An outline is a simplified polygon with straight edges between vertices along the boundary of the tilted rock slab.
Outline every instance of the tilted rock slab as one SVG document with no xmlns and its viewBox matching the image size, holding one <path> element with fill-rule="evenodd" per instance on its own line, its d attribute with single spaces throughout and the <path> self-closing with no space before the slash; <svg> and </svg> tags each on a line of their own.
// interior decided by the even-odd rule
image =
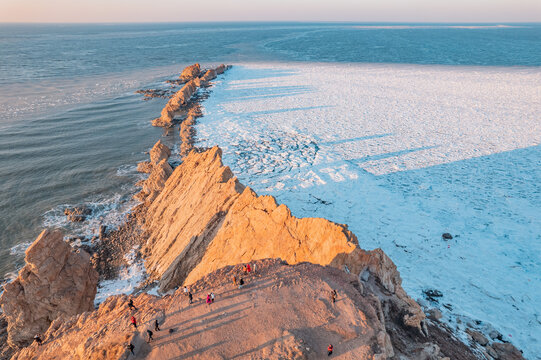
<svg viewBox="0 0 541 360">
<path fill-rule="evenodd" d="M 87 311 L 92 311 L 94 307 L 93 303 L 97 288 L 98 274 L 91 265 L 89 254 L 83 251 L 74 251 L 69 244 L 63 241 L 63 233 L 58 230 L 44 230 L 27 250 L 25 259 L 26 265 L 20 270 L 18 278 L 10 283 L 5 285 L 4 292 L 0 298 L 0 304 L 8 322 L 8 342 L 10 346 L 15 347 L 26 346 L 32 341 L 34 336 L 47 330 L 53 320 L 66 318 Z"/>
<path fill-rule="evenodd" d="M 210 272 L 223 267 L 265 258 L 280 258 L 290 264 L 305 262 L 333 266 L 360 275 L 366 272 L 382 284 L 403 313 L 403 322 L 420 330 L 424 315 L 418 304 L 407 296 L 401 286 L 401 279 L 395 265 L 381 250 L 365 251 L 359 248 L 357 238 L 346 226 L 320 218 L 295 218 L 286 205 L 278 205 L 272 196 L 259 196 L 249 188 L 243 186 L 233 175 L 230 169 L 222 165 L 221 152 L 218 146 L 199 153 L 193 150 L 176 169 L 167 181 L 164 188 L 148 208 L 144 227 L 148 235 L 148 240 L 144 248 L 147 269 L 160 279 L 160 291 L 166 291 L 180 285 L 193 283 Z"/>
</svg>

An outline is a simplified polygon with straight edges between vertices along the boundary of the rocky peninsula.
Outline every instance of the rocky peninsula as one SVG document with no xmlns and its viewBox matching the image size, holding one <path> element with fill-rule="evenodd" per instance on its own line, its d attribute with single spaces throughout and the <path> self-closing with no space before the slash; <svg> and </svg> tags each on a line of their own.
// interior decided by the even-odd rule
<svg viewBox="0 0 541 360">
<path fill-rule="evenodd" d="M 171 96 L 159 117 L 151 125 L 172 129 L 179 125 L 181 163 L 175 167 L 169 162 L 172 151 L 159 140 L 151 150 L 148 161 L 137 164 L 137 169 L 149 176 L 139 183 L 141 191 L 135 196 L 140 202 L 120 228 L 103 234 L 93 247 L 74 249 L 65 242 L 59 230 L 44 230 L 26 253 L 26 264 L 16 280 L 6 285 L 0 301 L 7 326 L 7 343 L 3 346 L 4 358 L 21 359 L 129 359 L 134 358 L 165 359 L 326 359 L 328 345 L 333 344 L 333 357 L 344 359 L 522 359 L 521 353 L 510 344 L 488 339 L 472 329 L 470 344 L 461 342 L 433 311 L 426 315 L 424 309 L 403 290 L 398 268 L 381 249 L 362 250 L 362 242 L 346 226 L 321 218 L 296 218 L 285 204 L 278 204 L 273 197 L 258 194 L 242 184 L 222 161 L 221 148 L 195 148 L 195 124 L 202 115 L 201 102 L 196 98 L 199 89 L 211 86 L 214 79 L 225 72 L 229 66 L 203 70 L 198 63 L 184 69 L 175 84 L 182 87 Z M 147 285 L 135 294 L 111 296 L 94 310 L 93 303 L 98 280 L 113 277 L 125 253 L 138 245 L 148 273 Z M 157 284 L 159 296 L 148 292 L 152 284 Z M 154 339 L 149 341 L 147 330 L 152 330 Z M 207 301 L 209 293 L 215 294 L 215 300 Z M 137 320 L 137 327 L 130 323 L 131 317 Z M 33 341 L 36 334 L 41 334 L 39 341 Z"/>
</svg>

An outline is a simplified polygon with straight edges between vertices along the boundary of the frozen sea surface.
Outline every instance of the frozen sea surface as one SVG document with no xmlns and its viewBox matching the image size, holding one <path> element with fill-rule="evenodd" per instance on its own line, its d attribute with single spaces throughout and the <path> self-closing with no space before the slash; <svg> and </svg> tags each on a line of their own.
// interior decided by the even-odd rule
<svg viewBox="0 0 541 360">
<path fill-rule="evenodd" d="M 224 151 L 224 160 L 241 180 L 261 194 L 270 194 L 289 206 L 297 217 L 317 216 L 348 224 L 363 248 L 382 247 L 398 266 L 406 289 L 414 298 L 423 299 L 423 290 L 438 289 L 443 295 L 436 304 L 423 300 L 428 306 L 439 306 L 452 324 L 455 318 L 479 322 L 479 329 L 494 327 L 522 350 L 529 359 L 541 359 L 541 142 L 541 69 L 384 65 L 317 64 L 268 64 L 237 65 L 217 85 L 204 105 L 206 114 L 197 127 L 200 145 L 220 145 Z M 447 231 L 455 237 L 449 241 L 443 240 L 441 235 Z"/>
</svg>

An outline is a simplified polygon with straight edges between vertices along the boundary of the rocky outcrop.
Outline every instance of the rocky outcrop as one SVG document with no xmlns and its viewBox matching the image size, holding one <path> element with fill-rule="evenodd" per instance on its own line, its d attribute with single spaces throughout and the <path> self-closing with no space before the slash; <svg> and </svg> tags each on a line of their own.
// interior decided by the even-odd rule
<svg viewBox="0 0 541 360">
<path fill-rule="evenodd" d="M 215 78 L 217 74 L 222 74 L 231 67 L 223 64 L 214 69 L 211 69 L 205 72 L 203 76 L 199 77 L 201 70 L 199 64 L 195 64 L 184 69 L 180 77 L 181 80 L 188 81 L 182 88 L 173 95 L 162 110 L 160 117 L 153 120 L 151 125 L 159 127 L 170 127 L 174 125 L 174 117 L 180 114 L 185 107 L 189 104 L 192 97 L 197 91 L 198 88 L 202 86 L 208 86 L 209 81 Z"/>
<path fill-rule="evenodd" d="M 18 352 L 13 359 L 122 359 L 135 358 L 164 359 L 196 357 L 202 359 L 262 358 L 267 359 L 314 359 L 327 358 L 326 349 L 330 342 L 334 345 L 335 355 L 343 359 L 413 359 L 444 359 L 444 355 L 459 360 L 474 359 L 471 352 L 449 348 L 444 354 L 440 349 L 438 336 L 429 336 L 422 339 L 409 340 L 412 350 L 393 349 L 386 326 L 380 315 L 380 303 L 374 295 L 361 293 L 357 276 L 334 268 L 305 263 L 290 266 L 277 259 L 265 259 L 251 263 L 255 271 L 245 274 L 239 265 L 226 267 L 210 273 L 189 286 L 195 300 L 189 306 L 187 298 L 180 289 L 170 295 L 160 298 L 145 294 L 133 297 L 123 295 L 110 297 L 96 311 L 75 316 L 63 322 L 55 321 L 44 335 L 44 343 L 41 347 L 34 344 Z M 245 286 L 240 290 L 232 284 L 232 276 L 243 277 Z M 209 292 L 214 292 L 216 301 L 208 306 L 204 301 Z M 147 344 L 146 329 L 154 331 L 154 340 Z M 129 325 L 130 316 L 137 318 L 137 330 Z M 333 304 L 330 294 L 333 289 L 337 290 L 337 301 Z M 130 355 L 126 346 L 129 342 L 134 345 L 134 355 Z M 127 303 L 131 297 L 136 309 L 130 310 Z M 160 323 L 160 331 L 154 330 L 154 320 Z M 396 326 L 403 326 L 399 321 Z M 400 337 L 404 334 L 393 334 Z"/>
<path fill-rule="evenodd" d="M 187 81 L 191 80 L 198 77 L 201 71 L 200 66 L 201 65 L 197 63 L 187 67 L 184 69 L 179 77 L 180 80 Z"/>
<path fill-rule="evenodd" d="M 93 303 L 97 288 L 98 275 L 91 265 L 89 254 L 83 251 L 73 251 L 69 244 L 63 241 L 63 234 L 57 230 L 44 230 L 27 250 L 25 260 L 26 264 L 20 271 L 16 280 L 5 285 L 3 294 L 0 299 L 0 304 L 8 322 L 8 342 L 10 346 L 15 347 L 28 345 L 36 334 L 44 332 L 55 319 L 65 319 L 76 314 L 93 310 Z"/>
<path fill-rule="evenodd" d="M 380 293 L 382 299 L 392 299 L 393 305 L 399 309 L 404 323 L 421 331 L 425 315 L 417 303 L 408 297 L 401 286 L 401 279 L 395 265 L 381 250 L 365 251 L 359 248 L 357 238 L 343 225 L 319 218 L 295 218 L 286 205 L 278 205 L 272 196 L 259 196 L 238 182 L 228 167 L 223 166 L 221 159 L 221 150 L 215 147 L 202 152 L 192 151 L 172 174 L 162 191 L 149 206 L 143 226 L 149 237 L 143 251 L 145 255 L 147 268 L 160 282 L 161 291 L 165 291 L 182 284 L 190 284 L 212 271 L 222 267 L 265 258 L 280 258 L 291 264 L 306 262 L 323 265 L 330 265 L 361 276 L 367 280 L 371 277 L 384 286 L 385 291 Z"/>
<path fill-rule="evenodd" d="M 64 214 L 66 215 L 68 220 L 74 222 L 80 222 L 85 221 L 87 216 L 92 214 L 92 210 L 91 209 L 84 206 L 80 206 L 78 207 L 73 207 L 67 208 L 64 210 Z"/>
<path fill-rule="evenodd" d="M 150 151 L 150 161 L 152 165 L 156 165 L 160 163 L 162 160 L 166 160 L 170 157 L 171 153 L 171 150 L 159 140 L 153 147 Z"/>
<path fill-rule="evenodd" d="M 150 161 L 146 162 L 142 162 L 138 164 L 137 168 L 139 172 L 149 173 L 149 177 L 145 180 L 143 180 L 138 183 L 143 189 L 133 197 L 139 200 L 139 201 L 148 203 L 155 199 L 155 198 L 163 188 L 166 181 L 173 172 L 172 168 L 167 161 L 171 154 L 171 150 L 159 140 L 150 151 Z"/>
<path fill-rule="evenodd" d="M 200 78 L 201 82 L 201 83 L 206 84 L 212 80 L 213 80 L 216 78 L 217 74 L 216 75 L 216 70 L 212 69 L 208 70 L 207 70 L 204 75 Z"/>
<path fill-rule="evenodd" d="M 198 87 L 195 82 L 196 81 L 191 80 L 184 85 L 181 89 L 174 94 L 163 109 L 160 117 L 153 120 L 152 123 L 153 126 L 164 127 L 169 127 L 173 125 L 174 116 L 181 108 L 183 106 L 187 105 L 191 98 L 196 92 Z"/>
</svg>

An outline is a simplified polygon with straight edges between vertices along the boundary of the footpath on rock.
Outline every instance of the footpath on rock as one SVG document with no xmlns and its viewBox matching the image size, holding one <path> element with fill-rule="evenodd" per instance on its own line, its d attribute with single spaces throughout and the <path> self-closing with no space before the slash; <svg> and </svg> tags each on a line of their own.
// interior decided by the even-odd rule
<svg viewBox="0 0 541 360">
<path fill-rule="evenodd" d="M 138 164 L 138 171 L 149 174 L 136 197 L 140 202 L 120 228 L 103 234 L 93 247 L 75 250 L 62 240 L 62 233 L 45 231 L 27 251 L 27 264 L 15 281 L 7 286 L 0 301 L 7 321 L 8 340 L 14 359 L 122 359 L 135 358 L 166 359 L 316 359 L 327 357 L 327 346 L 333 344 L 333 357 L 345 359 L 474 359 L 482 358 L 521 359 L 520 352 L 510 345 L 499 342 L 463 344 L 437 319 L 427 319 L 423 310 L 402 288 L 400 275 L 392 260 L 380 249 L 369 251 L 361 249 L 358 238 L 345 226 L 320 218 L 295 218 L 285 204 L 278 204 L 272 196 L 260 196 L 239 182 L 229 168 L 222 163 L 222 151 L 217 147 L 203 149 L 194 146 L 195 125 L 202 112 L 197 96 L 198 89 L 211 86 L 211 81 L 230 67 L 225 65 L 203 71 L 198 63 L 185 69 L 175 84 L 184 86 L 172 95 L 161 114 L 152 124 L 171 129 L 179 124 L 181 164 L 174 167 L 169 161 L 172 151 L 159 140 L 151 150 L 149 161 Z M 114 295 L 104 301 L 97 310 L 91 310 L 98 274 L 102 280 L 113 277 L 125 254 L 135 246 L 139 246 L 148 272 L 147 289 L 156 283 L 162 296 L 151 295 L 143 290 L 136 295 Z M 33 255 L 37 247 L 46 247 L 38 262 Z M 216 296 L 214 302 L 206 303 L 210 292 Z M 195 300 L 191 305 L 184 286 Z M 40 341 L 32 341 L 34 334 L 40 334 Z M 153 340 L 149 340 L 147 330 L 153 331 Z M 249 263 L 252 271 L 241 269 Z M 332 289 L 338 292 L 333 302 Z M 245 286 L 238 287 L 241 277 Z M 153 328 L 157 320 L 160 330 Z"/>
</svg>

